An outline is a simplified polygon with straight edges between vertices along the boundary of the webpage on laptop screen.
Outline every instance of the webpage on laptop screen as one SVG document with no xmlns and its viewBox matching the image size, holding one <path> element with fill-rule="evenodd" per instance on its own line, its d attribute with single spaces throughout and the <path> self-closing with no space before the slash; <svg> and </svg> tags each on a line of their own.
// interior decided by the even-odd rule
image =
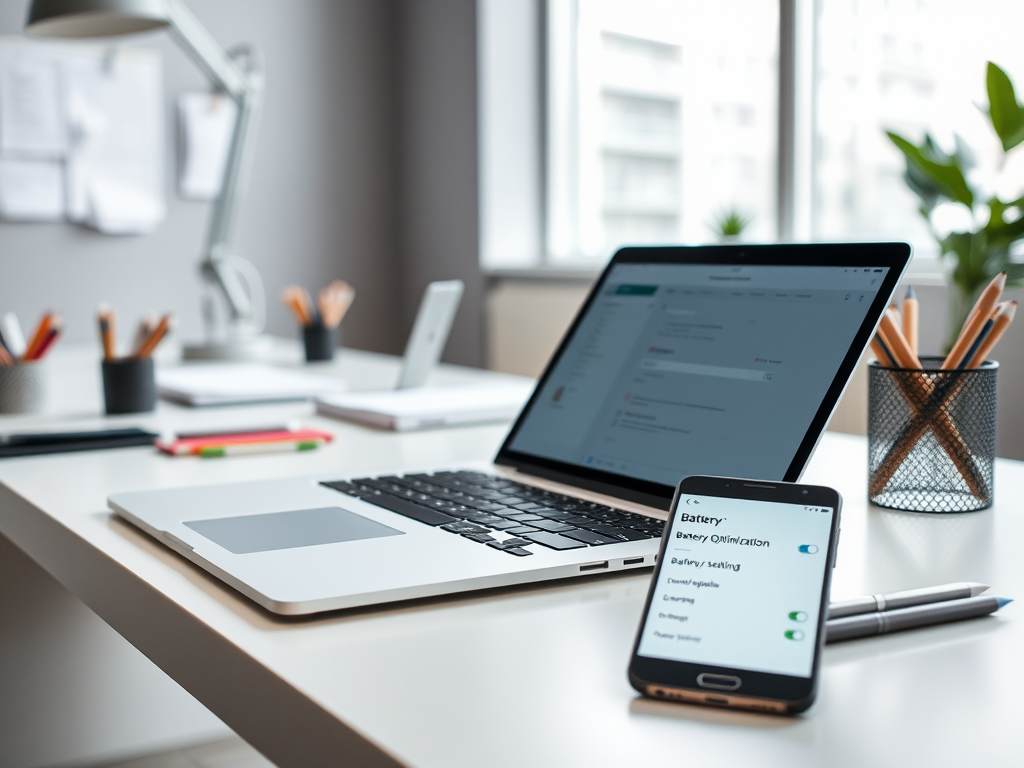
<svg viewBox="0 0 1024 768">
<path fill-rule="evenodd" d="M 515 451 L 669 485 L 692 473 L 782 479 L 886 275 L 887 268 L 622 264 L 613 269 L 509 446 Z"/>
</svg>

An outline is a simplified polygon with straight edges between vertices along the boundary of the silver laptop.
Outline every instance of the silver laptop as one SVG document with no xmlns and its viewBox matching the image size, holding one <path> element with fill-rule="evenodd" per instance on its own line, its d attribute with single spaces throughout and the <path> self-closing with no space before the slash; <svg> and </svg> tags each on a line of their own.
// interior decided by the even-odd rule
<svg viewBox="0 0 1024 768">
<path fill-rule="evenodd" d="M 300 614 L 652 566 L 674 487 L 684 475 L 705 474 L 797 481 L 910 258 L 910 246 L 899 243 L 857 244 L 627 248 L 618 252 L 601 275 L 491 464 L 369 477 L 330 476 L 118 494 L 107 501 L 116 513 L 274 613 Z"/>
</svg>

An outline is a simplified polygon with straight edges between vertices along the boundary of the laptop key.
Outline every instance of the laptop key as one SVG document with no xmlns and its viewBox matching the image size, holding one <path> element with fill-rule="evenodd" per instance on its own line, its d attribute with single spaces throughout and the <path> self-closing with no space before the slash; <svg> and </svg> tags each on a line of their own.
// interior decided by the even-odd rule
<svg viewBox="0 0 1024 768">
<path fill-rule="evenodd" d="M 542 530 L 552 532 L 557 532 L 574 530 L 574 526 L 569 525 L 558 521 L 544 520 L 543 519 L 532 522 L 531 525 Z"/>
<path fill-rule="evenodd" d="M 566 550 L 585 547 L 586 544 L 560 535 L 556 533 L 542 531 L 534 534 L 527 534 L 522 537 L 531 541 L 556 550 Z"/>
<path fill-rule="evenodd" d="M 485 523 L 487 526 L 496 530 L 507 530 L 515 527 L 519 527 L 519 523 L 514 521 L 500 520 L 498 521 Z"/>
<path fill-rule="evenodd" d="M 435 510 L 421 506 L 410 501 L 381 493 L 379 494 L 361 493 L 359 497 L 368 502 L 384 508 L 406 517 L 431 526 L 438 526 L 448 523 L 457 522 L 456 518 Z"/>
<path fill-rule="evenodd" d="M 565 536 L 580 541 L 592 546 L 596 546 L 616 543 L 620 543 L 620 540 L 587 530 L 577 529 L 578 530 L 567 531 L 562 534 Z"/>
<path fill-rule="evenodd" d="M 515 535 L 520 535 L 535 532 L 539 530 L 539 529 L 526 525 L 513 528 L 505 529 L 504 533 Z"/>
<path fill-rule="evenodd" d="M 516 537 L 512 538 L 506 539 L 500 543 L 508 547 L 518 547 L 529 546 L 533 543 L 523 538 Z"/>
<path fill-rule="evenodd" d="M 636 541 L 649 538 L 653 538 L 653 536 L 628 528 L 618 528 L 613 532 L 608 532 L 607 535 L 622 541 Z"/>
<path fill-rule="evenodd" d="M 467 533 L 462 536 L 477 543 L 488 543 L 497 541 L 493 537 L 483 533 Z"/>
<path fill-rule="evenodd" d="M 500 551 L 502 551 L 519 557 L 532 555 L 534 553 L 526 549 L 520 548 L 506 548 Z"/>
</svg>

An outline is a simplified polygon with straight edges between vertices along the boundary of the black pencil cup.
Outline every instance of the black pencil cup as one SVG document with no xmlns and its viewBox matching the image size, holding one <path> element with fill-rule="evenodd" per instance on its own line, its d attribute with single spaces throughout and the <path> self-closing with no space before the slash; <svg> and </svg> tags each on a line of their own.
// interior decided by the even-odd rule
<svg viewBox="0 0 1024 768">
<path fill-rule="evenodd" d="M 156 386 L 153 358 L 126 358 L 115 360 L 103 360 L 102 365 L 102 373 L 106 413 L 111 415 L 149 412 L 154 410 L 156 403 Z"/>
<path fill-rule="evenodd" d="M 307 362 L 329 361 L 333 359 L 339 336 L 338 328 L 332 328 L 318 324 L 303 327 L 303 337 L 305 352 L 305 358 Z"/>
<path fill-rule="evenodd" d="M 868 442 L 869 446 L 869 495 L 871 502 L 879 506 L 908 511 L 947 513 L 974 511 L 990 507 L 993 499 L 998 362 L 987 362 L 976 369 L 941 371 L 942 358 L 922 358 L 923 370 L 886 368 L 873 361 L 869 366 Z"/>
</svg>

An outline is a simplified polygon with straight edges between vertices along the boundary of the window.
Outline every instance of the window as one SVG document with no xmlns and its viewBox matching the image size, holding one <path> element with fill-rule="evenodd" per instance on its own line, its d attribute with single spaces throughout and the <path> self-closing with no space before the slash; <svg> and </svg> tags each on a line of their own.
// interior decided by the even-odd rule
<svg viewBox="0 0 1024 768">
<path fill-rule="evenodd" d="M 705 243 L 716 239 L 715 220 L 733 210 L 753 220 L 743 237 L 752 241 L 909 239 L 915 246 L 917 268 L 938 273 L 937 248 L 915 198 L 903 183 L 904 161 L 883 133 L 889 129 L 918 141 L 927 129 L 949 151 L 959 135 L 977 157 L 976 177 L 992 180 L 999 152 L 983 113 L 985 64 L 990 59 L 1005 69 L 1024 94 L 1023 1 L 1011 0 L 776 0 L 478 0 L 481 41 L 481 258 L 485 268 L 597 268 L 623 243 Z M 1018 155 L 1021 173 L 1002 173 L 1005 180 L 1024 179 L 1024 155 Z M 952 220 L 933 222 L 941 229 L 970 224 Z M 1021 189 L 999 189 L 1005 196 L 1024 194 Z M 946 211 L 947 216 L 964 218 L 966 211 Z"/>
<path fill-rule="evenodd" d="M 753 0 L 712 3 L 695 0 L 550 0 L 548 7 L 548 161 L 547 252 L 552 264 L 602 262 L 623 243 L 703 242 L 715 237 L 711 228 L 716 217 L 737 209 L 752 219 L 751 238 L 774 239 L 776 166 L 778 10 L 775 3 Z"/>
</svg>

